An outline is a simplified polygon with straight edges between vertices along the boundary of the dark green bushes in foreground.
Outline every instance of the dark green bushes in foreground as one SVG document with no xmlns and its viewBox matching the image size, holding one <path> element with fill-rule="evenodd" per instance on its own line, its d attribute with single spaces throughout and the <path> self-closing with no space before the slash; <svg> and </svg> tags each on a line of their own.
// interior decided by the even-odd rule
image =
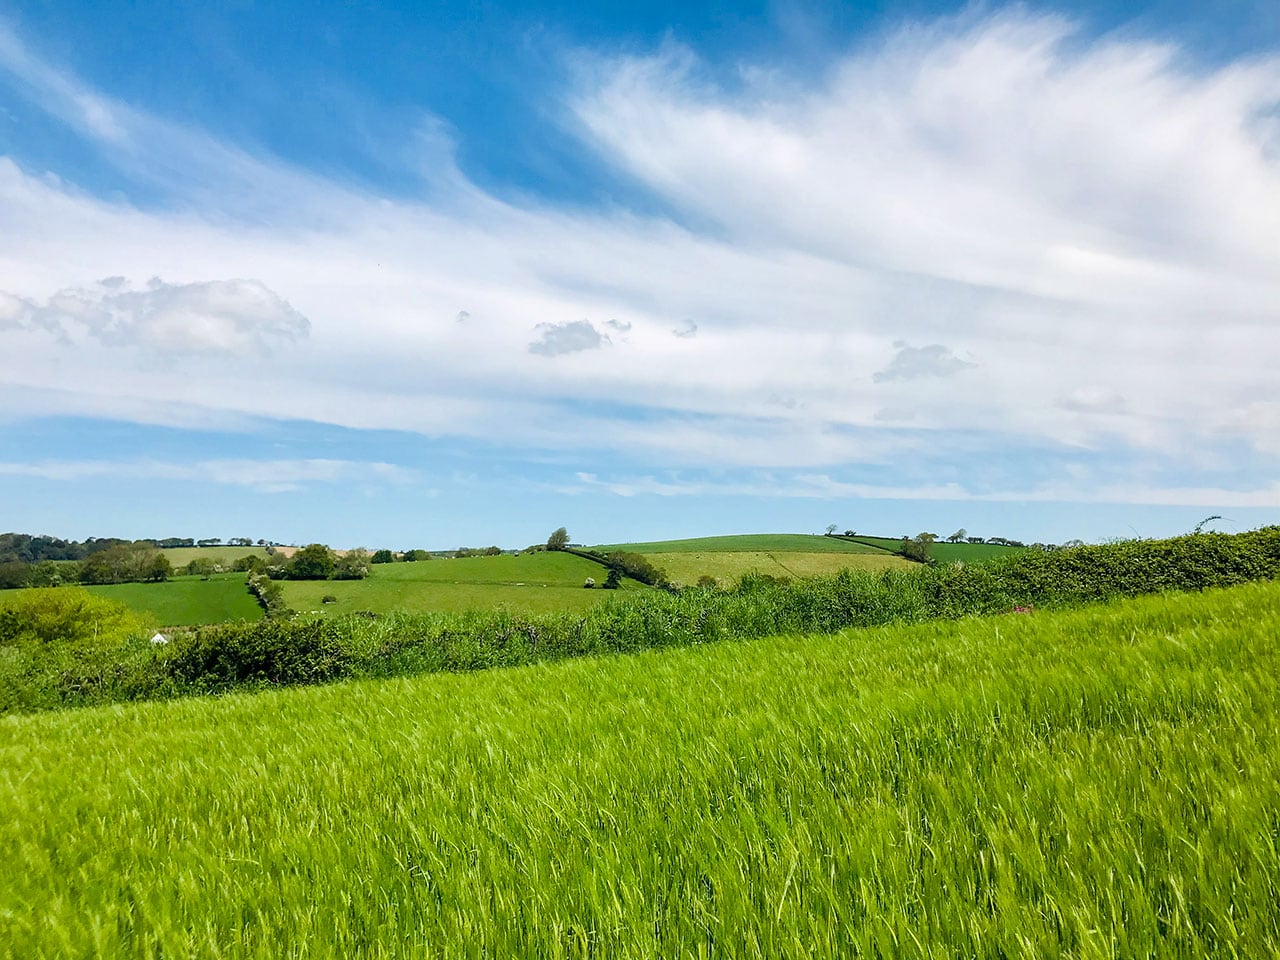
<svg viewBox="0 0 1280 960">
<path fill-rule="evenodd" d="M 1008 612 L 1016 608 L 1054 607 L 1169 590 L 1196 590 L 1280 577 L 1280 526 L 1238 535 L 1204 534 L 1161 541 L 1133 541 L 1044 553 L 1020 553 L 980 564 L 958 564 L 874 573 L 849 571 L 830 577 L 783 582 L 757 575 L 744 577 L 733 590 L 695 589 L 615 601 L 583 613 L 528 617 L 503 611 L 448 615 L 396 615 L 380 618 L 354 616 L 329 620 L 296 619 L 222 625 L 197 629 L 144 658 L 122 647 L 119 663 L 96 674 L 117 679 L 86 687 L 73 676 L 48 677 L 41 647 L 0 651 L 0 711 L 29 710 L 72 704 L 229 690 L 248 685 L 315 683 L 347 677 L 380 677 L 431 671 L 465 671 L 591 654 L 632 651 L 797 632 L 831 632 L 847 627 Z"/>
</svg>

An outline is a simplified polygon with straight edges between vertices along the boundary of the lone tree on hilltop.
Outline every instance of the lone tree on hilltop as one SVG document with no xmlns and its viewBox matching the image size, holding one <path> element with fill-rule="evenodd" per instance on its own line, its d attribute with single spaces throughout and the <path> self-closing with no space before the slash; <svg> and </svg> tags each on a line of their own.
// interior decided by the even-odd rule
<svg viewBox="0 0 1280 960">
<path fill-rule="evenodd" d="M 832 523 L 827 525 L 826 530 L 826 536 L 833 536 L 838 528 L 836 524 Z"/>
<path fill-rule="evenodd" d="M 947 538 L 948 542 L 956 543 L 965 540 L 967 537 L 967 529 L 961 528 Z"/>
<path fill-rule="evenodd" d="M 553 532 L 549 537 L 546 544 L 547 551 L 562 551 L 566 549 L 569 543 L 569 535 L 565 527 L 560 527 Z"/>
</svg>

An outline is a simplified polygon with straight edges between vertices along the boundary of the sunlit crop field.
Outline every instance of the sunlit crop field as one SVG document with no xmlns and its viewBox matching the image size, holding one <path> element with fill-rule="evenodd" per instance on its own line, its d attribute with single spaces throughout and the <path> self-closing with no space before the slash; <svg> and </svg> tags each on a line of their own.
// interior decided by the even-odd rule
<svg viewBox="0 0 1280 960">
<path fill-rule="evenodd" d="M 776 577 L 806 577 L 832 575 L 844 569 L 865 570 L 880 570 L 888 568 L 911 569 L 912 563 L 904 558 L 880 552 L 868 553 L 757 551 L 743 552 L 717 551 L 686 551 L 646 554 L 647 559 L 663 570 L 672 582 L 688 585 L 697 584 L 702 576 L 710 576 L 722 585 L 732 585 L 743 575 L 752 571 Z"/>
<path fill-rule="evenodd" d="M 0 730 L 0 949 L 5 956 L 326 957 L 406 956 L 574 957 L 1272 957 L 1280 949 L 1280 589 L 1271 583 L 1196 594 L 1145 598 L 1050 615 L 1012 615 L 579 660 L 514 669 L 4 718 Z"/>
</svg>

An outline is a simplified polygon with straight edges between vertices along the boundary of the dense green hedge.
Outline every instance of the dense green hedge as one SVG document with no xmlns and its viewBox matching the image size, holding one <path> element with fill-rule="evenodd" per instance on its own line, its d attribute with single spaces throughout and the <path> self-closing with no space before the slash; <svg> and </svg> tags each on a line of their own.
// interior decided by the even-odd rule
<svg viewBox="0 0 1280 960">
<path fill-rule="evenodd" d="M 846 627 L 1007 612 L 1017 608 L 1054 607 L 1169 590 L 1195 590 L 1280 577 L 1280 526 L 1237 535 L 1203 534 L 1160 541 L 1132 541 L 1046 553 L 1022 552 L 979 564 L 955 564 L 878 572 L 845 571 L 837 576 L 790 581 L 749 574 L 733 590 L 694 589 L 612 601 L 582 613 L 529 617 L 502 611 L 447 615 L 404 615 L 258 621 L 199 628 L 152 652 L 123 646 L 117 663 L 95 669 L 95 684 L 86 684 L 69 675 L 45 676 L 38 651 L 4 651 L 0 711 L 273 685 L 323 682 L 345 677 L 392 676 L 431 671 L 465 671 L 591 654 L 623 652 L 798 632 L 832 632 Z"/>
</svg>

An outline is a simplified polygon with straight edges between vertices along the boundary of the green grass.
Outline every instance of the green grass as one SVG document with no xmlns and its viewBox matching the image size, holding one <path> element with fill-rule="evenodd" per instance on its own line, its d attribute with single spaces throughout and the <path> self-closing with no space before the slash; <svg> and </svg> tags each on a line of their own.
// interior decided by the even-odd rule
<svg viewBox="0 0 1280 960">
<path fill-rule="evenodd" d="M 370 577 L 360 581 L 281 581 L 288 608 L 333 615 L 363 610 L 379 613 L 506 609 L 534 613 L 585 609 L 618 594 L 648 589 L 632 581 L 624 581 L 621 591 L 582 588 L 588 576 L 603 584 L 608 572 L 601 565 L 570 554 L 554 552 L 519 555 L 449 559 L 372 565 Z M 337 603 L 320 603 L 326 594 L 338 597 Z"/>
<path fill-rule="evenodd" d="M 974 619 L 557 663 L 524 668 L 0 719 L 0 951 L 7 957 L 877 957 L 1271 957 L 1280 945 L 1280 585 L 1258 584 L 1201 594 L 1152 597 L 1055 614 Z"/>
<path fill-rule="evenodd" d="M 183 626 L 223 622 L 242 619 L 253 620 L 262 617 L 262 609 L 246 588 L 244 574 L 218 574 L 206 581 L 198 577 L 178 577 L 163 583 L 133 583 L 85 586 L 89 592 L 120 602 L 135 610 L 152 614 L 160 625 Z"/>
<path fill-rule="evenodd" d="M 782 552 L 679 551 L 670 553 L 649 553 L 644 555 L 667 574 L 669 580 L 677 584 L 694 585 L 703 576 L 713 577 L 721 585 L 733 584 L 746 573 L 754 571 L 777 577 L 808 577 L 834 574 L 844 569 L 873 570 L 911 567 L 911 561 L 884 553 L 803 552 Z"/>
<path fill-rule="evenodd" d="M 949 543 L 942 541 L 933 543 L 929 549 L 930 557 L 940 562 L 979 562 L 1022 551 L 1027 548 L 992 544 Z M 895 553 L 901 550 L 901 538 L 896 539 L 864 536 L 859 535 L 855 538 L 860 544 L 879 551 L 889 551 Z"/>
<path fill-rule="evenodd" d="M 588 548 L 600 552 L 617 550 L 646 554 L 656 553 L 667 554 L 682 552 L 710 553 L 715 552 L 755 553 L 773 552 L 859 554 L 880 553 L 875 548 L 823 536 L 796 534 L 749 534 L 739 535 L 603 545 Z"/>
</svg>

